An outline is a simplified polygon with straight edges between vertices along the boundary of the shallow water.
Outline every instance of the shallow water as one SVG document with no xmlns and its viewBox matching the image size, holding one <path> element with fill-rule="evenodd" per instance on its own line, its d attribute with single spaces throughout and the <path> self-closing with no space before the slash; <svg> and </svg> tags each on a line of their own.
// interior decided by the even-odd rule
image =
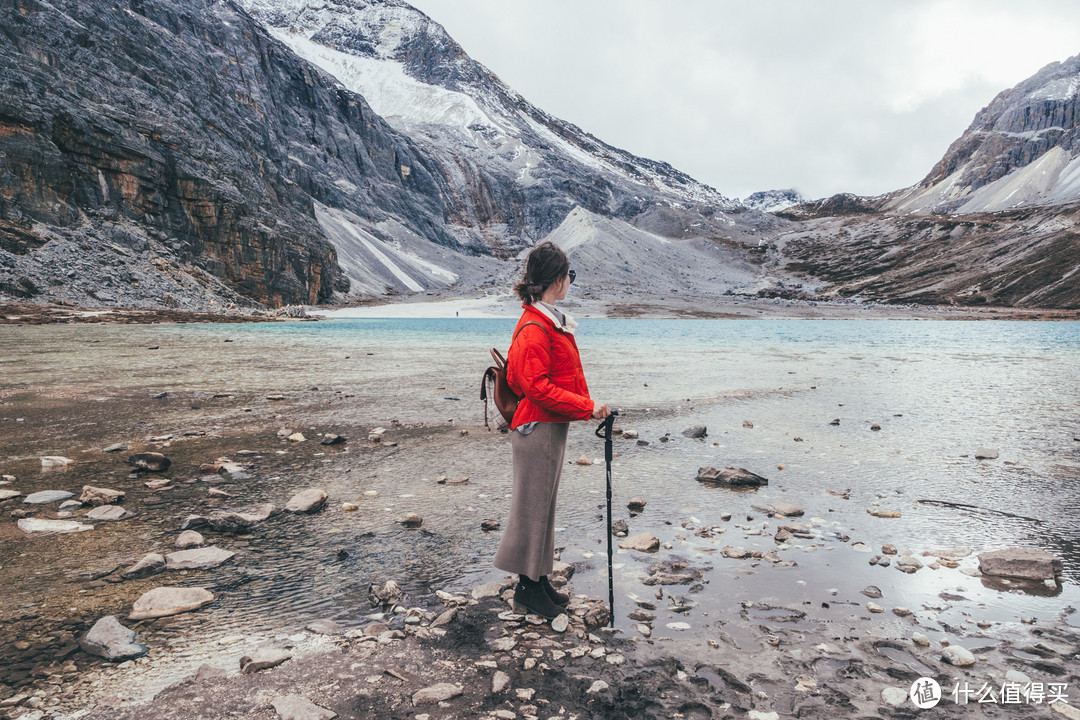
<svg viewBox="0 0 1080 720">
<path fill-rule="evenodd" d="M 705 575 L 689 615 L 659 610 L 654 636 L 702 642 L 665 625 L 682 619 L 711 628 L 749 651 L 757 641 L 736 623 L 740 601 L 780 607 L 860 604 L 859 589 L 876 583 L 891 603 L 937 612 L 954 625 L 971 616 L 1002 623 L 1028 618 L 1077 624 L 1080 570 L 1080 323 L 758 320 L 585 320 L 577 334 L 593 396 L 624 410 L 617 425 L 638 430 L 648 446 L 618 438 L 613 469 L 615 517 L 626 517 L 626 501 L 637 495 L 649 501 L 644 515 L 630 519 L 631 534 L 651 531 Z M 503 576 L 489 566 L 499 535 L 479 532 L 480 520 L 505 518 L 509 502 L 509 447 L 505 437 L 483 430 L 478 388 L 489 346 L 505 347 L 513 322 L 504 320 L 355 320 L 222 326 L 0 327 L 0 471 L 18 476 L 16 490 L 78 489 L 85 483 L 125 489 L 136 518 L 72 536 L 23 537 L 6 516 L 18 501 L 3 503 L 0 582 L 14 590 L 0 602 L 6 615 L 57 615 L 76 598 L 89 615 L 125 613 L 137 595 L 172 575 L 87 589 L 79 574 L 133 561 L 152 550 L 168 550 L 186 514 L 269 501 L 281 507 L 298 488 L 321 486 L 331 495 L 327 511 L 315 516 L 273 518 L 247 537 L 205 535 L 239 554 L 233 563 L 181 579 L 209 587 L 221 597 L 211 607 L 147 628 L 142 642 L 173 646 L 166 684 L 208 657 L 234 660 L 254 642 L 328 616 L 350 627 L 369 622 L 368 584 L 394 578 L 420 603 L 436 588 L 462 589 Z M 922 570 L 912 576 L 866 564 L 869 555 L 851 549 L 857 539 L 877 551 L 884 542 L 916 551 L 964 545 L 980 551 L 1015 546 L 1044 548 L 1065 559 L 1065 586 L 1037 593 L 995 589 L 954 569 Z M 600 462 L 589 467 L 567 464 L 560 490 L 557 545 L 577 568 L 574 591 L 606 597 L 603 450 L 590 421 L 572 428 L 566 460 L 585 455 Z M 782 557 L 797 560 L 797 568 L 763 568 L 719 556 L 725 544 L 769 551 L 777 523 L 752 506 L 781 499 L 803 506 L 822 539 L 795 541 Z M 191 429 L 209 434 L 171 441 L 175 491 L 154 493 L 117 457 L 99 451 L 116 440 L 152 450 L 144 438 Z M 638 582 L 655 557 L 621 550 L 616 557 L 617 625 L 632 632 L 630 595 L 651 600 L 653 591 Z M 251 480 L 215 484 L 238 497 L 210 501 L 196 465 L 244 449 L 256 450 Z M 751 492 L 706 487 L 693 479 L 701 465 L 744 467 L 771 479 L 768 487 Z M 72 470 L 45 475 L 36 458 L 55 453 L 80 461 Z M 319 432 L 340 432 L 353 438 L 343 450 L 317 446 Z M 380 424 L 397 447 L 371 446 L 364 435 Z M 421 530 L 404 530 L 394 519 L 414 510 L 426 518 Z M 280 426 L 307 433 L 309 442 L 294 446 L 276 436 Z M 690 425 L 707 425 L 708 439 L 691 441 L 679 433 Z M 874 504 L 903 513 L 899 519 L 874 518 L 865 512 Z M 438 475 L 471 477 L 468 486 L 436 486 Z M 726 529 L 714 538 L 698 538 L 693 530 L 713 523 Z M 998 460 L 975 460 L 981 445 L 1000 451 Z M 211 643 L 236 634 L 246 641 L 219 649 Z M 735 525 L 762 528 L 769 534 L 747 536 Z M 358 513 L 341 513 L 343 500 L 360 505 Z M 969 504 L 962 509 L 918 500 Z M 851 491 L 845 501 L 827 491 Z"/>
</svg>

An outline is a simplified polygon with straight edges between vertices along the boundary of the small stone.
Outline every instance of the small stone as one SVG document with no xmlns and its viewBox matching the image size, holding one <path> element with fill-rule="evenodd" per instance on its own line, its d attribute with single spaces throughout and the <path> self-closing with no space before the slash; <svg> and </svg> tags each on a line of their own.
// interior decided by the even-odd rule
<svg viewBox="0 0 1080 720">
<path fill-rule="evenodd" d="M 527 702 L 531 701 L 535 694 L 535 689 L 529 688 L 518 688 L 515 692 L 518 702 Z"/>
<path fill-rule="evenodd" d="M 894 556 L 898 554 L 896 546 L 891 544 L 884 544 L 881 549 L 882 554 L 887 555 Z"/>
<path fill-rule="evenodd" d="M 882 613 L 885 609 L 880 605 L 873 602 L 868 602 L 867 607 L 868 611 L 872 613 Z"/>
<path fill-rule="evenodd" d="M 690 630 L 692 626 L 688 623 L 679 621 L 680 622 L 675 622 L 667 623 L 666 627 L 670 629 L 681 631 Z"/>
<path fill-rule="evenodd" d="M 912 611 L 908 608 L 902 606 L 898 606 L 893 608 L 892 612 L 900 617 L 906 617 L 912 615 Z"/>
<path fill-rule="evenodd" d="M 298 695 L 287 695 L 272 700 L 271 704 L 282 720 L 332 720 L 337 717 L 337 713 L 316 705 L 306 698 Z"/>
<path fill-rule="evenodd" d="M 754 425 L 751 421 L 747 420 L 744 420 L 742 424 L 743 428 L 749 429 L 753 429 Z"/>
<path fill-rule="evenodd" d="M 323 508 L 327 500 L 327 494 L 324 490 L 317 488 L 309 488 L 295 495 L 288 503 L 285 508 L 287 512 L 308 514 L 316 512 Z"/>
<path fill-rule="evenodd" d="M 870 585 L 865 588 L 860 592 L 866 596 L 873 599 L 878 599 L 883 596 L 882 591 L 876 586 Z"/>
<path fill-rule="evenodd" d="M 20 496 L 22 493 L 19 491 L 11 489 L 0 489 L 0 501 L 2 501 L 14 498 Z"/>
<path fill-rule="evenodd" d="M 167 470 L 171 465 L 171 460 L 162 454 L 154 452 L 146 452 L 144 453 L 137 453 L 130 456 L 127 461 L 131 465 L 135 466 L 137 470 L 141 470 L 153 472 L 162 472 Z"/>
<path fill-rule="evenodd" d="M 125 519 L 135 514 L 126 509 L 116 505 L 102 505 L 92 509 L 87 513 L 86 518 L 95 521 L 119 521 Z"/>
<path fill-rule="evenodd" d="M 46 490 L 32 493 L 23 499 L 23 504 L 47 504 L 64 500 L 71 498 L 75 494 L 70 492 L 57 490 Z"/>
<path fill-rule="evenodd" d="M 628 502 L 627 506 L 630 511 L 636 513 L 641 513 L 644 509 L 647 503 L 642 497 L 634 497 Z"/>
<path fill-rule="evenodd" d="M 641 623 L 636 626 L 636 630 L 645 638 L 651 637 L 652 632 L 652 628 L 648 625 Z"/>
<path fill-rule="evenodd" d="M 193 570 L 208 569 L 219 566 L 234 556 L 236 553 L 214 546 L 210 547 L 184 550 L 171 553 L 165 556 L 167 570 Z"/>
<path fill-rule="evenodd" d="M 74 463 L 74 460 L 61 456 L 44 456 L 40 458 L 41 465 L 43 470 L 60 469 L 65 468 Z"/>
<path fill-rule="evenodd" d="M 424 688 L 416 692 L 412 697 L 412 702 L 414 706 L 440 703 L 463 694 L 463 686 L 447 683 L 437 683 L 439 684 Z"/>
<path fill-rule="evenodd" d="M 308 624 L 305 628 L 309 632 L 320 635 L 336 635 L 342 632 L 341 626 L 335 621 L 328 619 L 321 619 Z"/>
<path fill-rule="evenodd" d="M 921 647 L 929 647 L 930 643 L 929 637 L 922 633 L 916 632 L 912 634 L 912 640 L 915 645 Z"/>
<path fill-rule="evenodd" d="M 604 691 L 608 689 L 609 685 L 605 681 L 601 680 L 595 680 L 586 692 L 589 694 L 597 694 Z"/>
<path fill-rule="evenodd" d="M 879 424 L 875 423 L 871 425 L 870 429 L 873 431 L 879 431 L 881 430 L 881 426 Z"/>
<path fill-rule="evenodd" d="M 357 505 L 349 502 L 344 502 L 341 507 L 342 511 L 347 512 L 354 512 L 359 509 Z"/>
<path fill-rule="evenodd" d="M 82 489 L 82 494 L 79 500 L 84 504 L 93 506 L 114 505 L 122 501 L 126 494 L 126 492 L 110 489 L 84 485 Z"/>
<path fill-rule="evenodd" d="M 683 431 L 682 434 L 686 437 L 694 439 L 700 439 L 707 436 L 707 426 L 694 426 Z"/>
<path fill-rule="evenodd" d="M 517 645 L 517 641 L 511 637 L 501 637 L 503 638 L 498 638 L 492 642 L 492 648 L 497 652 L 507 652 L 513 649 Z"/>
<path fill-rule="evenodd" d="M 339 435 L 331 434 L 325 434 L 320 442 L 321 445 L 331 446 L 334 445 L 343 444 L 347 442 L 347 438 Z"/>
<path fill-rule="evenodd" d="M 497 694 L 503 692 L 509 685 L 511 681 L 510 677 L 505 673 L 501 671 L 496 671 L 494 674 L 492 684 L 492 694 Z"/>
<path fill-rule="evenodd" d="M 836 418 L 829 422 L 829 425 L 834 426 L 839 426 L 840 424 L 840 418 Z"/>
<path fill-rule="evenodd" d="M 32 518 L 18 519 L 17 526 L 24 532 L 30 534 L 63 534 L 93 530 L 95 526 L 68 520 L 55 520 Z"/>
<path fill-rule="evenodd" d="M 975 664 L 976 658 L 969 650 L 957 645 L 949 645 L 942 650 L 942 660 L 953 666 L 964 667 Z"/>
<path fill-rule="evenodd" d="M 996 450 L 983 447 L 979 447 L 975 454 L 975 459 L 998 459 L 1000 453 Z"/>
<path fill-rule="evenodd" d="M 114 443 L 104 448 L 103 452 L 107 453 L 120 452 L 128 450 L 128 445 L 125 443 Z"/>
<path fill-rule="evenodd" d="M 443 626 L 453 621 L 456 617 L 458 613 L 458 607 L 454 607 L 448 609 L 439 615 L 432 622 L 430 626 L 434 628 Z"/>
<path fill-rule="evenodd" d="M 623 431 L 622 436 L 627 439 L 636 439 L 640 436 L 637 430 L 628 429 Z"/>
<path fill-rule="evenodd" d="M 148 647 L 136 642 L 136 633 L 120 623 L 115 616 L 110 615 L 99 619 L 93 626 L 79 641 L 80 647 L 87 653 L 99 656 L 112 661 L 122 661 L 143 656 L 148 652 Z"/>
<path fill-rule="evenodd" d="M 563 612 L 551 621 L 551 627 L 555 632 L 564 633 L 567 629 L 569 625 L 569 617 Z"/>
<path fill-rule="evenodd" d="M 650 533 L 643 533 L 628 538 L 619 543 L 619 547 L 625 549 L 635 550 L 643 552 L 654 552 L 658 550 L 660 545 L 660 540 Z"/>
<path fill-rule="evenodd" d="M 724 547 L 721 551 L 723 557 L 731 559 L 744 559 L 750 557 L 750 551 L 743 548 L 737 548 L 729 545 Z"/>
<path fill-rule="evenodd" d="M 161 479 L 157 479 L 145 482 L 144 485 L 152 490 L 164 489 L 170 486 L 172 480 L 163 478 Z"/>
<path fill-rule="evenodd" d="M 482 521 L 481 526 L 482 531 L 486 532 L 490 532 L 495 531 L 500 529 L 500 524 L 498 521 L 489 519 Z"/>
<path fill-rule="evenodd" d="M 292 434 L 287 437 L 288 441 L 296 443 L 306 442 L 305 436 L 302 433 L 298 432 Z"/>
<path fill-rule="evenodd" d="M 246 674 L 250 674 L 282 664 L 292 657 L 291 653 L 278 648 L 268 647 L 260 647 L 250 656 L 243 656 L 239 661 L 241 673 Z"/>
<path fill-rule="evenodd" d="M 415 513 L 411 513 L 399 519 L 398 522 L 405 527 L 410 528 L 419 528 L 423 523 L 423 518 L 419 515 Z"/>
<path fill-rule="evenodd" d="M 911 574 L 924 567 L 922 562 L 917 557 L 909 555 L 902 556 L 898 556 L 895 562 L 897 568 L 906 573 Z"/>
<path fill-rule="evenodd" d="M 184 530 L 177 538 L 174 546 L 178 549 L 187 549 L 201 546 L 205 544 L 205 540 L 203 536 L 196 531 L 190 530 Z"/>
<path fill-rule="evenodd" d="M 576 464 L 583 466 L 591 466 L 593 463 L 587 456 L 583 455 L 576 460 Z"/>
<path fill-rule="evenodd" d="M 148 553 L 138 562 L 126 570 L 122 574 L 124 578 L 137 578 L 144 577 L 164 571 L 166 566 L 165 558 L 161 554 L 155 553 Z"/>
<path fill-rule="evenodd" d="M 141 596 L 134 604 L 129 619 L 136 620 L 163 617 L 195 610 L 215 600 L 215 595 L 204 588 L 198 587 L 160 587 L 149 591 Z"/>
<path fill-rule="evenodd" d="M 889 510 L 878 508 L 869 508 L 866 512 L 873 516 L 881 518 L 897 518 L 901 517 L 901 513 L 898 511 Z"/>
<path fill-rule="evenodd" d="M 611 523 L 611 533 L 616 536 L 620 537 L 624 537 L 628 534 L 629 528 L 628 522 L 624 519 L 620 518 Z"/>
<path fill-rule="evenodd" d="M 708 484 L 720 484 L 734 486 L 748 486 L 755 487 L 769 484 L 767 479 L 741 468 L 728 467 L 723 469 L 718 469 L 710 466 L 706 466 L 699 469 L 696 479 L 700 482 L 704 482 Z"/>
<path fill-rule="evenodd" d="M 889 705 L 897 707 L 904 705 L 908 699 L 909 695 L 908 691 L 900 688 L 892 687 L 886 687 L 881 692 L 882 700 Z"/>
</svg>

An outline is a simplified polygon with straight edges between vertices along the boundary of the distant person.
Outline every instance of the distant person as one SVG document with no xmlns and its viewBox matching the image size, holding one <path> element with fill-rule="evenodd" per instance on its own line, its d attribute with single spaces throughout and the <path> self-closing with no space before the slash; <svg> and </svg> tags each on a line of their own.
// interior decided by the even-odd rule
<svg viewBox="0 0 1080 720">
<path fill-rule="evenodd" d="M 513 288 L 522 301 L 524 310 L 516 326 L 507 358 L 509 387 L 519 396 L 523 396 L 512 419 L 510 437 L 513 454 L 513 486 L 509 518 L 493 562 L 496 568 L 520 575 L 514 594 L 514 606 L 550 619 L 562 613 L 570 597 L 555 590 L 547 579 L 554 562 L 555 508 L 570 421 L 605 418 L 611 413 L 608 405 L 590 398 L 573 332 L 579 325 L 568 315 L 555 308 L 555 303 L 564 299 L 575 275 L 564 252 L 550 241 L 537 245 L 528 255 L 521 281 Z"/>
</svg>

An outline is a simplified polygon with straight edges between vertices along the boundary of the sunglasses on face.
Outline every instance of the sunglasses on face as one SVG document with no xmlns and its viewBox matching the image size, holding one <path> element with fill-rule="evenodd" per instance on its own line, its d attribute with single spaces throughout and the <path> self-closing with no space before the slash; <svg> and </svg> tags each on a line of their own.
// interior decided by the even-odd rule
<svg viewBox="0 0 1080 720">
<path fill-rule="evenodd" d="M 568 275 L 570 283 L 573 284 L 576 278 L 576 272 L 572 269 L 568 270 Z"/>
</svg>

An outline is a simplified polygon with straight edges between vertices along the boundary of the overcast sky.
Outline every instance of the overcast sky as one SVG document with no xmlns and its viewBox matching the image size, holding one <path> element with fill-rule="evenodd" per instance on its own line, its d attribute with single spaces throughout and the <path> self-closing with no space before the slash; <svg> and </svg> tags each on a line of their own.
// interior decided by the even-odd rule
<svg viewBox="0 0 1080 720">
<path fill-rule="evenodd" d="M 409 0 L 443 26 L 469 54 L 536 105 L 627 151 L 671 164 L 731 197 L 743 197 L 757 190 L 794 187 L 811 199 L 846 191 L 868 196 L 905 187 L 920 181 L 995 94 L 1022 81 L 1047 64 L 1080 54 L 1080 3 L 1073 0 L 938 0 L 783 0 Z"/>
</svg>

